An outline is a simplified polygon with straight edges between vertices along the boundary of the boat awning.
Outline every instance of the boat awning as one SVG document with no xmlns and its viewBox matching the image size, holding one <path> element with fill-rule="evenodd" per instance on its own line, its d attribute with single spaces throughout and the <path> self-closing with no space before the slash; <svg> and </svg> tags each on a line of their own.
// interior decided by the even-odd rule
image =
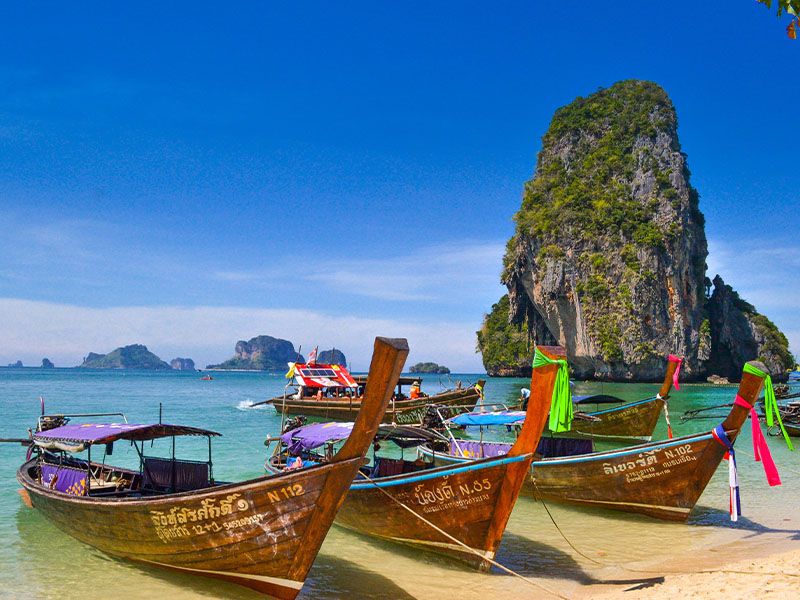
<svg viewBox="0 0 800 600">
<path fill-rule="evenodd" d="M 614 396 L 603 394 L 596 394 L 592 395 L 572 396 L 573 402 L 575 404 L 579 404 L 581 403 L 588 404 L 592 403 L 597 404 L 609 404 L 624 403 L 624 400 Z"/>
<path fill-rule="evenodd" d="M 335 443 L 346 439 L 352 431 L 354 423 L 350 422 L 332 422 L 330 423 L 315 423 L 292 430 L 282 435 L 281 440 L 287 447 L 289 453 L 295 455 L 299 454 L 304 450 L 311 450 L 329 443 Z M 429 442 L 447 439 L 436 432 L 417 427 L 394 425 L 380 425 L 374 440 L 385 440 L 390 441 L 403 448 L 418 446 Z"/>
<path fill-rule="evenodd" d="M 287 446 L 287 450 L 292 454 L 298 454 L 304 450 L 311 450 L 329 443 L 334 443 L 346 439 L 352 431 L 354 423 L 350 422 L 331 422 L 329 423 L 315 423 L 294 429 L 281 435 L 281 441 Z"/>
<path fill-rule="evenodd" d="M 507 411 L 479 412 L 464 413 L 448 420 L 448 422 L 463 426 L 511 425 L 511 424 L 522 423 L 525 419 L 526 411 Z"/>
<path fill-rule="evenodd" d="M 315 364 L 297 363 L 294 367 L 294 376 L 298 385 L 313 388 L 357 388 L 357 383 L 345 367 L 329 364 Z"/>
<path fill-rule="evenodd" d="M 47 449 L 56 449 L 74 452 L 79 452 L 93 444 L 104 444 L 119 440 L 141 441 L 173 436 L 196 435 L 217 436 L 222 434 L 208 430 L 188 426 L 164 424 L 93 423 L 70 424 L 37 433 L 33 437 L 33 441 L 37 446 Z"/>
</svg>

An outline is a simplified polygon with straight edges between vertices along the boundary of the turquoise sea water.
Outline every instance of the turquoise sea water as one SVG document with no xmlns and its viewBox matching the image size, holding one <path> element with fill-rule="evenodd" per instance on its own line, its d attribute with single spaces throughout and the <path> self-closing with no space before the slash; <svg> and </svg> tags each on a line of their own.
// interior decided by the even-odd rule
<svg viewBox="0 0 800 600">
<path fill-rule="evenodd" d="M 800 485 L 800 451 L 791 454 L 776 437 L 768 440 L 784 481 L 782 487 L 768 488 L 761 467 L 753 462 L 749 423 L 737 443 L 744 515 L 738 524 L 728 523 L 727 468 L 721 467 L 710 483 L 687 524 L 664 523 L 649 518 L 548 504 L 553 519 L 572 546 L 561 536 L 541 504 L 522 496 L 512 514 L 497 561 L 567 597 L 585 594 L 584 585 L 653 576 L 652 571 L 692 568 L 690 563 L 717 560 L 740 547 L 757 551 L 788 549 L 800 545 L 800 517 L 796 516 Z M 47 412 L 124 412 L 130 422 L 157 422 L 160 402 L 163 406 L 164 421 L 208 428 L 224 434 L 214 442 L 214 474 L 218 480 L 240 480 L 263 474 L 265 436 L 278 433 L 281 421 L 272 407 L 246 408 L 248 404 L 281 394 L 286 380 L 279 374 L 214 372 L 214 381 L 201 381 L 198 373 L 18 369 L 0 368 L 0 437 L 25 437 L 39 413 L 39 395 L 45 398 Z M 15 475 L 26 449 L 14 444 L 0 444 L 0 597 L 101 599 L 118 595 L 127 598 L 257 598 L 256 594 L 230 584 L 137 566 L 111 558 L 66 536 L 19 500 Z M 330 531 L 300 597 L 307 598 L 373 597 L 378 598 L 511 598 L 544 592 L 499 571 L 479 574 L 434 555 L 359 536 L 335 527 Z M 669 404 L 676 435 L 709 430 L 717 420 L 680 422 L 679 417 L 686 409 L 731 402 L 736 388 L 684 385 Z M 634 400 L 655 394 L 656 385 L 579 383 L 575 394 L 603 392 Z M 488 402 L 511 402 L 528 380 L 489 378 L 486 388 Z M 132 449 L 116 444 L 112 462 L 122 464 L 135 460 Z M 192 449 L 202 456 L 204 446 L 180 439 L 177 451 L 189 459 Z M 425 377 L 422 389 L 430 394 L 442 388 L 437 376 Z M 662 417 L 654 439 L 667 436 Z M 461 375 L 455 377 L 473 382 L 479 375 Z"/>
</svg>

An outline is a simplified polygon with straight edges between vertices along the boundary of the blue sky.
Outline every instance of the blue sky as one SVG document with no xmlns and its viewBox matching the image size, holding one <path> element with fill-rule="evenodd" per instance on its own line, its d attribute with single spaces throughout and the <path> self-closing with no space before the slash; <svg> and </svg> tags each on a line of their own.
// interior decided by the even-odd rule
<svg viewBox="0 0 800 600">
<path fill-rule="evenodd" d="M 38 363 L 44 355 L 67 367 L 90 351 L 106 352 L 123 343 L 143 342 L 165 359 L 187 354 L 203 364 L 229 357 L 236 340 L 264 333 L 285 337 L 298 344 L 340 347 L 364 367 L 374 334 L 409 336 L 413 360 L 434 360 L 463 371 L 481 369 L 473 337 L 484 313 L 503 292 L 498 279 L 503 248 L 553 110 L 575 98 L 628 77 L 654 80 L 667 90 L 679 111 L 679 134 L 706 217 L 711 253 L 708 266 L 783 328 L 800 354 L 797 141 L 800 43 L 787 40 L 782 22 L 752 0 L 717 5 L 706 3 L 593 3 L 578 13 L 572 3 L 410 3 L 180 4 L 7 6 L 0 21 L 0 362 Z"/>
</svg>

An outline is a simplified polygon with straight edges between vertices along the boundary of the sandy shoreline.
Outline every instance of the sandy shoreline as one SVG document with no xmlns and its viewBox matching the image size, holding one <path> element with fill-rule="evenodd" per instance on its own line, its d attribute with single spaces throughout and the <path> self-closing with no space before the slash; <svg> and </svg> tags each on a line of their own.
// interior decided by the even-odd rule
<svg viewBox="0 0 800 600">
<path fill-rule="evenodd" d="M 659 573 L 665 577 L 663 583 L 628 584 L 623 586 L 593 585 L 576 594 L 576 598 L 600 597 L 609 599 L 678 598 L 760 598 L 766 596 L 773 598 L 800 598 L 800 542 L 793 540 L 784 540 L 783 549 L 790 546 L 792 550 L 775 553 L 777 546 L 774 540 L 765 544 L 738 542 L 721 547 L 714 553 L 717 557 L 694 559 L 688 558 L 676 564 L 669 564 Z M 656 568 L 641 574 L 642 579 L 659 576 Z M 739 560 L 727 561 L 725 557 L 735 557 Z M 630 578 L 636 573 L 626 573 L 626 578 Z"/>
</svg>

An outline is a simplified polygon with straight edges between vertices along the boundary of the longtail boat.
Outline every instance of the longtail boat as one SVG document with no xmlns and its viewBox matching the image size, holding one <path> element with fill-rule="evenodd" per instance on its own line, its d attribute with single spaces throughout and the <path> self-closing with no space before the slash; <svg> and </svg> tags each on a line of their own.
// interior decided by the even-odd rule
<svg viewBox="0 0 800 600">
<path fill-rule="evenodd" d="M 214 482 L 211 459 L 211 439 L 216 432 L 182 425 L 109 423 L 67 424 L 36 432 L 32 440 L 36 456 L 23 464 L 16 474 L 25 500 L 66 533 L 111 555 L 149 565 L 225 580 L 283 599 L 293 599 L 297 595 L 353 479 L 376 432 L 409 350 L 405 340 L 377 338 L 370 368 L 371 384 L 347 442 L 328 462 L 309 468 L 233 483 Z M 102 446 L 109 455 L 115 441 L 131 442 L 139 455 L 140 470 L 123 469 L 92 461 L 92 450 Z M 174 453 L 175 436 L 204 436 L 208 439 L 209 461 L 176 460 Z M 145 457 L 145 441 L 172 437 L 172 458 Z M 75 456 L 87 450 L 86 460 Z"/>
<path fill-rule="evenodd" d="M 279 414 L 309 416 L 339 421 L 353 421 L 357 415 L 366 390 L 368 377 L 362 376 L 353 377 L 344 366 L 318 363 L 293 363 L 288 374 L 295 384 L 288 386 L 285 395 L 255 403 L 251 406 L 271 404 Z M 411 424 L 421 423 L 428 405 L 465 405 L 473 407 L 482 395 L 484 380 L 465 388 L 456 387 L 431 395 L 420 394 L 416 397 L 410 397 L 403 392 L 402 386 L 420 382 L 418 378 L 400 378 L 384 417 L 384 423 Z"/>
<path fill-rule="evenodd" d="M 540 444 L 537 457 L 532 464 L 532 475 L 526 489 L 537 498 L 558 502 L 620 510 L 668 520 L 685 521 L 728 450 L 712 431 L 610 451 L 592 453 L 575 445 L 591 441 L 556 438 L 544 438 Z M 478 456 L 503 456 L 511 444 L 468 440 L 451 440 L 444 454 L 429 446 L 422 446 L 417 450 L 428 460 L 433 460 L 438 464 L 469 464 Z M 736 402 L 721 426 L 731 442 L 735 440 L 750 411 Z M 765 378 L 745 371 L 737 394 L 752 407 Z M 492 419 L 492 413 L 463 414 L 453 419 L 456 423 L 480 425 Z M 497 424 L 513 423 L 520 417 L 500 410 L 494 417 Z M 763 364 L 750 363 L 763 371 Z"/>
<path fill-rule="evenodd" d="M 549 412 L 559 365 L 554 362 L 534 369 L 532 377 L 531 394 L 519 436 L 504 456 L 477 460 L 465 465 L 439 467 L 424 461 L 373 456 L 373 464 L 361 468 L 336 519 L 336 524 L 366 535 L 423 548 L 467 563 L 481 570 L 487 570 L 497 551 L 509 517 L 523 484 L 528 477 L 531 462 Z M 336 427 L 346 428 L 346 423 L 325 425 L 315 424 L 288 432 L 282 436 L 285 451 L 268 463 L 274 468 L 292 461 L 291 456 L 297 454 L 297 461 L 321 460 L 303 451 L 323 444 L 326 438 L 316 439 L 324 426 L 333 440 L 338 436 L 331 431 Z M 424 434 L 410 435 L 401 436 L 384 436 L 402 447 L 409 447 L 425 441 Z M 550 360 L 563 358 L 563 348 L 540 348 Z"/>
<path fill-rule="evenodd" d="M 576 412 L 571 431 L 561 434 L 568 437 L 603 439 L 612 441 L 651 440 L 662 409 L 666 409 L 666 403 L 674 383 L 678 379 L 675 375 L 681 363 L 681 358 L 669 356 L 665 376 L 660 389 L 656 396 L 593 412 Z M 606 395 L 574 396 L 575 403 L 579 407 L 595 403 L 606 404 L 624 401 L 613 396 Z"/>
</svg>

